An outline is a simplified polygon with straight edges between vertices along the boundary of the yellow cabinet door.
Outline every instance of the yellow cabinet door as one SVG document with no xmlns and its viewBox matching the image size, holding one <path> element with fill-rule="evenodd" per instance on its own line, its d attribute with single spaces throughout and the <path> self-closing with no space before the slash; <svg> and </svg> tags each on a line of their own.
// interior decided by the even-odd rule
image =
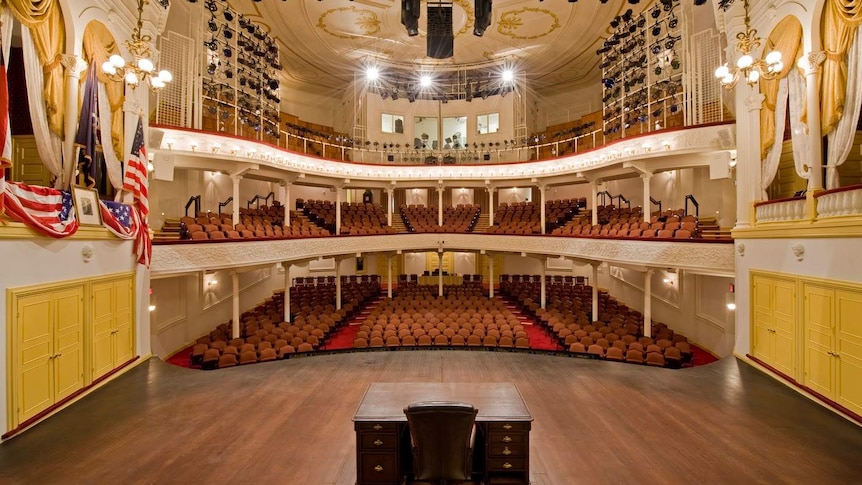
<svg viewBox="0 0 862 485">
<path fill-rule="evenodd" d="M 127 362 L 133 358 L 135 354 L 135 346 L 133 316 L 134 299 L 133 276 L 114 283 L 114 309 L 115 323 L 114 327 L 115 337 L 115 353 L 114 355 L 115 367 Z"/>
<path fill-rule="evenodd" d="M 773 366 L 778 370 L 791 377 L 796 379 L 796 358 L 797 354 L 796 341 L 796 315 L 797 311 L 796 290 L 796 282 L 776 279 L 774 285 L 772 336 L 774 345 L 773 350 Z"/>
<path fill-rule="evenodd" d="M 834 312 L 835 290 L 805 283 L 803 289 L 804 363 L 803 384 L 815 391 L 829 398 L 833 395 L 835 384 L 835 364 L 833 354 L 834 344 L 835 317 Z"/>
<path fill-rule="evenodd" d="M 752 280 L 751 299 L 752 315 L 751 322 L 751 355 L 771 365 L 773 360 L 773 349 L 771 333 L 772 323 L 773 285 L 771 280 L 761 276 L 754 276 Z"/>
<path fill-rule="evenodd" d="M 55 401 L 59 401 L 84 387 L 84 356 L 83 352 L 84 314 L 84 289 L 82 285 L 55 292 L 57 299 L 57 309 L 55 333 L 55 380 L 56 392 Z"/>
<path fill-rule="evenodd" d="M 17 422 L 26 421 L 54 404 L 53 365 L 54 346 L 53 335 L 53 320 L 55 312 L 56 300 L 51 293 L 44 293 L 19 298 L 17 306 L 17 352 L 19 376 L 16 397 Z"/>
<path fill-rule="evenodd" d="M 92 311 L 91 309 L 92 328 L 91 332 L 92 338 L 91 352 L 92 370 L 92 379 L 96 380 L 111 371 L 114 367 L 114 353 L 113 346 L 114 324 L 114 282 L 109 282 L 92 283 L 91 292 Z"/>
<path fill-rule="evenodd" d="M 838 363 L 836 392 L 835 397 L 836 402 L 857 414 L 862 416 L 862 290 L 850 291 L 836 290 L 837 308 L 836 312 L 837 328 L 836 359 Z"/>
</svg>

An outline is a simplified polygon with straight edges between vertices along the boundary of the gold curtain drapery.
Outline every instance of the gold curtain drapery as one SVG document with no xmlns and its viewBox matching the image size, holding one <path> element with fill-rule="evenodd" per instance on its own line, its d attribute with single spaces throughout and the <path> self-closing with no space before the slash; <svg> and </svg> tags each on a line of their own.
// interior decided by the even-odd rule
<svg viewBox="0 0 862 485">
<path fill-rule="evenodd" d="M 787 16 L 778 23 L 769 35 L 763 50 L 763 54 L 778 50 L 782 55 L 783 69 L 775 78 L 768 80 L 760 78 L 760 90 L 764 96 L 764 100 L 760 115 L 760 122 L 761 160 L 766 158 L 767 153 L 774 143 L 775 130 L 785 128 L 775 126 L 776 99 L 778 94 L 780 80 L 786 76 L 792 69 L 796 68 L 796 61 L 803 51 L 802 40 L 802 26 L 798 19 L 792 16 Z"/>
<path fill-rule="evenodd" d="M 25 27 L 30 29 L 39 59 L 43 67 L 44 81 L 44 95 L 49 129 L 61 138 L 64 138 L 65 95 L 63 66 L 61 62 L 61 58 L 65 44 L 65 26 L 63 20 L 62 13 L 56 0 L 0 0 L 0 7 L 9 8 L 16 20 Z"/>
<path fill-rule="evenodd" d="M 124 86 L 122 81 L 115 81 L 110 79 L 101 71 L 100 67 L 112 55 L 118 53 L 117 43 L 105 25 L 97 21 L 91 21 L 85 29 L 83 39 L 83 55 L 89 65 L 88 69 L 97 69 L 98 80 L 105 85 L 112 115 L 111 124 L 111 135 L 114 151 L 121 160 L 124 155 L 123 149 L 124 117 L 122 109 L 124 102 Z M 87 76 L 81 75 L 81 82 L 85 80 Z"/>
<path fill-rule="evenodd" d="M 847 69 L 846 56 L 855 34 L 857 28 L 862 22 L 862 3 L 857 0 L 827 0 L 822 17 L 823 48 L 826 54 L 822 69 L 821 96 L 821 132 L 825 136 L 834 130 L 843 114 L 847 80 Z"/>
</svg>

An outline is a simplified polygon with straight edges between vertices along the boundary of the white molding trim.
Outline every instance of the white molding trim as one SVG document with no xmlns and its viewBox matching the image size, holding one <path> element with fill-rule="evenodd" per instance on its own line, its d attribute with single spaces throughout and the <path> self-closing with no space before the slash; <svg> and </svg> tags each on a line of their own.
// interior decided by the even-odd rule
<svg viewBox="0 0 862 485">
<path fill-rule="evenodd" d="M 239 288 L 240 294 L 249 289 L 271 278 L 272 278 L 272 273 L 270 268 L 262 268 L 258 270 L 260 273 L 267 272 L 266 276 L 260 276 L 255 280 Z M 232 292 L 226 296 L 208 304 L 204 304 L 202 311 L 208 311 L 209 309 L 221 304 L 232 299 Z"/>
<path fill-rule="evenodd" d="M 431 233 L 363 236 L 349 236 L 240 242 L 154 245 L 151 273 L 154 277 L 198 271 L 214 270 L 343 255 L 355 255 L 359 246 L 363 253 L 406 251 L 437 251 L 444 236 L 443 251 L 470 252 L 488 251 L 501 253 L 524 252 L 552 257 L 561 255 L 589 261 L 712 272 L 733 276 L 735 268 L 733 244 L 654 241 L 542 236 L 523 236 L 476 234 L 444 234 Z"/>
<path fill-rule="evenodd" d="M 694 281 L 695 311 L 695 317 L 701 320 L 705 323 L 725 333 L 728 332 L 727 324 L 716 318 L 702 311 L 701 300 L 699 292 L 701 281 L 701 275 L 695 275 Z"/>
</svg>

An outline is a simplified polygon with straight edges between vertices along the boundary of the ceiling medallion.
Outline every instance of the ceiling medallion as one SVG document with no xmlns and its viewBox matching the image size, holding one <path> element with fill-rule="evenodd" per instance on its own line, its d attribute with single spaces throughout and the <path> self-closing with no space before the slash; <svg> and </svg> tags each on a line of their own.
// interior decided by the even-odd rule
<svg viewBox="0 0 862 485">
<path fill-rule="evenodd" d="M 549 34 L 560 27 L 559 19 L 557 15 L 549 10 L 531 7 L 523 7 L 522 9 L 503 12 L 497 24 L 497 30 L 500 34 L 505 35 L 514 39 L 525 40 L 531 40 L 540 38 Z M 526 25 L 533 26 L 544 19 L 541 17 L 545 17 L 550 24 L 546 31 L 531 35 L 527 33 L 520 34 L 516 32 Z"/>
<path fill-rule="evenodd" d="M 381 30 L 380 25 L 380 21 L 375 12 L 369 10 L 359 9 L 354 6 L 328 9 L 321 14 L 317 23 L 317 27 L 332 36 L 344 39 L 355 39 L 378 34 Z M 327 18 L 331 15 L 335 15 L 334 19 L 350 22 L 360 31 L 356 34 L 343 31 L 332 31 L 326 22 Z M 345 18 L 350 16 L 352 12 L 352 18 Z"/>
</svg>

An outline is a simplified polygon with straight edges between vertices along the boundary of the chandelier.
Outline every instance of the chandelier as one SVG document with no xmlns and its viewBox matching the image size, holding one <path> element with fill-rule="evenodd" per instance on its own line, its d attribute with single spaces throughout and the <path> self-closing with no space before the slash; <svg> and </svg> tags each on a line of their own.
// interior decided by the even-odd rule
<svg viewBox="0 0 862 485">
<path fill-rule="evenodd" d="M 128 62 L 118 54 L 111 55 L 101 66 L 103 72 L 111 79 L 115 81 L 123 80 L 133 90 L 140 84 L 148 80 L 151 89 L 156 92 L 165 87 L 173 78 L 171 73 L 164 69 L 155 74 L 155 66 L 150 58 L 152 54 L 150 48 L 151 36 L 142 34 L 142 16 L 144 6 L 148 4 L 150 0 L 138 0 L 138 11 L 137 24 L 132 33 L 131 38 L 123 43 L 127 49 L 134 57 L 134 62 Z"/>
<path fill-rule="evenodd" d="M 761 79 L 773 79 L 782 71 L 783 65 L 781 52 L 777 51 L 769 52 L 764 59 L 755 59 L 750 52 L 761 45 L 761 39 L 757 34 L 757 30 L 750 27 L 749 8 L 749 0 L 744 0 L 744 8 L 745 14 L 744 19 L 745 31 L 737 34 L 737 51 L 742 55 L 737 59 L 736 66 L 732 68 L 726 63 L 715 70 L 715 75 L 724 87 L 730 89 L 734 87 L 741 77 L 751 86 L 755 84 Z"/>
</svg>

